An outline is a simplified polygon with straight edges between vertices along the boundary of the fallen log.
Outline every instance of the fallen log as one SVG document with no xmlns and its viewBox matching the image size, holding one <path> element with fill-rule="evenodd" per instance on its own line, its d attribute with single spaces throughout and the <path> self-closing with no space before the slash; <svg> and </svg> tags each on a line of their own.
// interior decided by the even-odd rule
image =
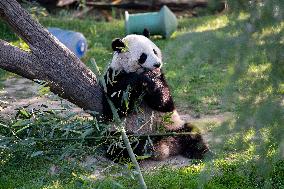
<svg viewBox="0 0 284 189">
<path fill-rule="evenodd" d="M 157 2 L 153 1 L 153 3 L 141 2 L 135 2 L 119 3 L 115 4 L 109 3 L 103 3 L 99 2 L 87 1 L 85 5 L 90 6 L 96 9 L 105 9 L 110 10 L 113 8 L 125 9 L 142 10 L 159 10 L 163 5 L 167 5 L 172 11 L 182 11 L 190 9 L 193 9 L 197 7 L 206 7 L 208 6 L 208 2 L 206 1 L 197 1 L 186 3 L 185 3 L 166 2 L 166 3 L 161 2 Z"/>
</svg>

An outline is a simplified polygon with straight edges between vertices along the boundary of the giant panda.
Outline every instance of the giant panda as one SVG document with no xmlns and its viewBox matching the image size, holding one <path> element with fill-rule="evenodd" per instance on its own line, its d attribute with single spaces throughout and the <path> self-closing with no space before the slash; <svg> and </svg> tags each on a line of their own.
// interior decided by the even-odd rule
<svg viewBox="0 0 284 189">
<path fill-rule="evenodd" d="M 163 63 L 161 51 L 147 36 L 132 34 L 121 39 L 117 38 L 112 41 L 113 57 L 111 62 L 104 76 L 104 80 L 106 92 L 104 102 L 103 120 L 107 122 L 112 121 L 113 117 L 112 111 L 107 99 L 111 100 L 120 118 L 123 118 L 132 114 L 137 114 L 140 106 L 152 109 L 156 112 L 169 116 L 170 122 L 162 126 L 162 130 L 166 132 L 188 132 L 197 131 L 192 134 L 172 136 L 155 136 L 150 139 L 144 135 L 147 134 L 161 132 L 161 126 L 156 125 L 155 129 L 152 124 L 150 129 L 140 128 L 147 120 L 139 124 L 139 118 L 136 117 L 134 121 L 127 124 L 127 133 L 138 133 L 143 135 L 134 145 L 134 152 L 139 156 L 145 155 L 145 153 L 150 154 L 153 159 L 159 160 L 164 159 L 170 156 L 181 154 L 189 158 L 202 158 L 208 151 L 208 147 L 198 130 L 190 124 L 181 120 L 176 110 L 173 99 L 171 95 L 170 90 L 162 70 Z M 118 157 L 116 156 L 127 157 L 127 151 L 115 148 L 111 150 L 111 153 L 107 153 L 107 157 L 113 159 Z"/>
</svg>

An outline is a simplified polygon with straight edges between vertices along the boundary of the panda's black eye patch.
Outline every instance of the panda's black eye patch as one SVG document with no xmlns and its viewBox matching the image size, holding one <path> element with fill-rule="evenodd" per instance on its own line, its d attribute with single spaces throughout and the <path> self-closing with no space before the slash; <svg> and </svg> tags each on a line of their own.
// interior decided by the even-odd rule
<svg viewBox="0 0 284 189">
<path fill-rule="evenodd" d="M 154 48 L 153 51 L 156 56 L 157 54 L 157 52 Z"/>
<path fill-rule="evenodd" d="M 147 59 L 147 55 L 144 53 L 143 52 L 138 60 L 138 63 L 141 64 L 145 63 L 146 59 Z"/>
</svg>

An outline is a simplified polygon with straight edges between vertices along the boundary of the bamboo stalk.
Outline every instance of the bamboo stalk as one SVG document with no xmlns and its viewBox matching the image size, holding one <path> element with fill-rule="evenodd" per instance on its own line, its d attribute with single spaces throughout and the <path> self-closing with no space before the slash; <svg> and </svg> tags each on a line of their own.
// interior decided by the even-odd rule
<svg viewBox="0 0 284 189">
<path fill-rule="evenodd" d="M 87 140 L 93 140 L 112 139 L 116 139 L 120 136 L 100 136 L 98 137 L 86 137 L 82 138 L 78 137 L 68 138 L 51 138 L 47 139 L 39 138 L 24 138 L 8 137 L 0 137 L 1 140 L 27 140 L 31 139 L 35 141 L 49 142 L 56 141 L 68 141 Z M 166 137 L 171 136 L 190 135 L 194 135 L 194 133 L 190 132 L 183 132 L 179 133 L 173 132 L 169 132 L 171 133 L 162 133 L 148 134 L 144 135 L 146 134 L 141 135 L 137 134 L 128 135 L 128 137 L 138 137 L 142 138 L 155 137 Z"/>
<path fill-rule="evenodd" d="M 138 179 L 142 189 L 147 189 L 146 183 L 145 182 L 139 165 L 132 148 L 130 144 L 130 142 L 124 128 L 124 126 L 121 130 L 121 134 L 127 150 L 130 158 L 135 167 L 135 168 L 138 173 Z"/>
</svg>

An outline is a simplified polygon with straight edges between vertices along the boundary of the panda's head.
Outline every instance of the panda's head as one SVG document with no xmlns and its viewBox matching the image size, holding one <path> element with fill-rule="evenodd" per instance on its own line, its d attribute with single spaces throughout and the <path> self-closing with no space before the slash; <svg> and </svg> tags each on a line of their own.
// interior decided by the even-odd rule
<svg viewBox="0 0 284 189">
<path fill-rule="evenodd" d="M 146 37 L 142 35 L 137 35 L 133 34 L 131 35 L 127 35 L 125 38 L 121 39 L 118 38 L 113 40 L 112 44 L 112 48 L 114 52 L 113 58 L 110 67 L 116 71 L 124 71 L 128 73 L 132 72 L 141 73 L 148 70 L 152 70 L 161 68 L 162 64 L 162 57 L 160 49 L 150 40 Z"/>
</svg>

